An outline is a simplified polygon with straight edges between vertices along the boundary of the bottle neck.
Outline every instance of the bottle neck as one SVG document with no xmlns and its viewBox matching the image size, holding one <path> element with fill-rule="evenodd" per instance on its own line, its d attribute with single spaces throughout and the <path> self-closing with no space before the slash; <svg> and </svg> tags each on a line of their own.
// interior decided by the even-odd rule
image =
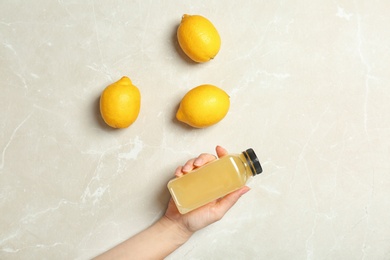
<svg viewBox="0 0 390 260">
<path fill-rule="evenodd" d="M 247 157 L 243 154 L 245 153 L 240 153 L 242 154 L 238 154 L 238 156 L 243 164 L 245 171 L 245 175 L 246 177 L 244 178 L 248 179 L 254 176 L 255 176 L 252 171 L 250 164 L 246 158 Z M 244 173 L 243 171 L 242 173 Z"/>
</svg>

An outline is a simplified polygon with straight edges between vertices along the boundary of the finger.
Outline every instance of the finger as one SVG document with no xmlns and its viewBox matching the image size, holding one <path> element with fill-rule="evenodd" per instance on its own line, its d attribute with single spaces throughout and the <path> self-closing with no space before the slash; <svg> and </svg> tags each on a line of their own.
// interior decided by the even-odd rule
<svg viewBox="0 0 390 260">
<path fill-rule="evenodd" d="M 216 156 L 211 154 L 206 153 L 202 153 L 196 158 L 194 162 L 194 166 L 199 167 L 203 165 L 208 163 L 209 162 L 214 161 L 216 158 Z"/>
<path fill-rule="evenodd" d="M 218 156 L 218 158 L 219 158 L 228 154 L 228 151 L 224 148 L 218 145 L 216 148 L 216 152 Z"/>
<path fill-rule="evenodd" d="M 227 195 L 219 200 L 217 206 L 216 204 L 217 211 L 220 215 L 221 217 L 237 202 L 239 198 L 250 190 L 251 189 L 247 186 L 245 186 Z"/>
<path fill-rule="evenodd" d="M 182 166 L 180 166 L 176 168 L 175 172 L 175 176 L 177 177 L 181 177 L 183 174 L 182 170 Z"/>
<path fill-rule="evenodd" d="M 194 166 L 194 162 L 196 158 L 194 158 L 189 160 L 183 165 L 182 170 L 183 173 L 187 173 L 191 171 L 192 169 L 193 171 Z"/>
</svg>

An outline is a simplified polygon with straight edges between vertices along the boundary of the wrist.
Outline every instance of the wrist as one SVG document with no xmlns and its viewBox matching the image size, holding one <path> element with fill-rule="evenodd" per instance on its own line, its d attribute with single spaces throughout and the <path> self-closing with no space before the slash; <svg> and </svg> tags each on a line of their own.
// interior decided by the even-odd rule
<svg viewBox="0 0 390 260">
<path fill-rule="evenodd" d="M 191 236 L 195 233 L 189 230 L 182 224 L 177 221 L 173 220 L 165 215 L 159 220 L 159 224 L 165 228 L 167 230 L 169 230 L 172 235 L 172 238 L 179 246 L 183 244 L 188 241 Z"/>
</svg>

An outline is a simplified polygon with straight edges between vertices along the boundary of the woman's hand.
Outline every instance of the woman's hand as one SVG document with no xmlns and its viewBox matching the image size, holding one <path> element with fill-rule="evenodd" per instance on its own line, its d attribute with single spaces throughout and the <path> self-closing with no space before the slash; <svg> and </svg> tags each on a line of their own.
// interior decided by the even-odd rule
<svg viewBox="0 0 390 260">
<path fill-rule="evenodd" d="M 185 234 L 190 235 L 195 232 L 221 219 L 225 214 L 238 200 L 241 196 L 250 190 L 250 187 L 245 186 L 229 194 L 222 198 L 220 198 L 201 207 L 185 214 L 184 215 L 180 214 L 172 198 L 170 200 L 164 217 L 175 223 L 179 224 L 179 225 Z M 215 155 L 204 153 L 195 158 L 191 159 L 181 166 L 176 169 L 175 176 L 179 177 L 214 160 L 216 159 Z M 226 155 L 229 153 L 223 148 L 217 145 L 216 150 L 218 158 Z"/>
</svg>

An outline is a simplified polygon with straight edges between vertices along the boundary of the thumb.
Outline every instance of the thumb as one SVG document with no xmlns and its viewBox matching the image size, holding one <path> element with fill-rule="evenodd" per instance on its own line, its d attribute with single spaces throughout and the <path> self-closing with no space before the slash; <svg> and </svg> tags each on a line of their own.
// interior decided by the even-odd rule
<svg viewBox="0 0 390 260">
<path fill-rule="evenodd" d="M 237 202 L 239 198 L 250 190 L 251 189 L 247 186 L 245 186 L 227 195 L 219 200 L 217 206 L 217 210 L 221 215 L 222 216 Z"/>
</svg>

